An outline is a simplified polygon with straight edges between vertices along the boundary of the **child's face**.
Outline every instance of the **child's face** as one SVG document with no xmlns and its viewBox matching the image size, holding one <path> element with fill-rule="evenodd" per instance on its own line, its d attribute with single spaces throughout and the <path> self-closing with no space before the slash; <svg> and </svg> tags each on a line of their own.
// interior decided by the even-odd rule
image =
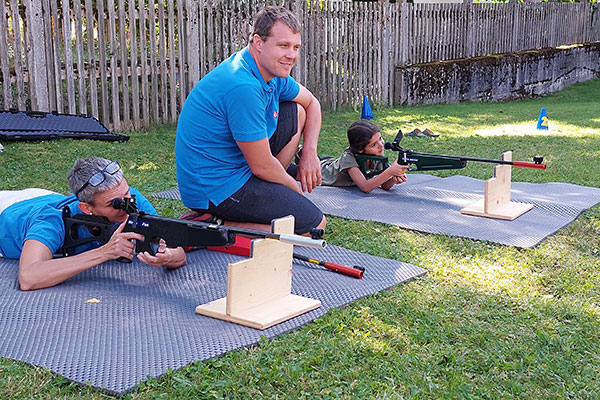
<svg viewBox="0 0 600 400">
<path fill-rule="evenodd" d="M 369 155 L 384 156 L 384 142 L 380 132 L 375 132 L 368 143 L 363 150 L 362 153 Z"/>
</svg>

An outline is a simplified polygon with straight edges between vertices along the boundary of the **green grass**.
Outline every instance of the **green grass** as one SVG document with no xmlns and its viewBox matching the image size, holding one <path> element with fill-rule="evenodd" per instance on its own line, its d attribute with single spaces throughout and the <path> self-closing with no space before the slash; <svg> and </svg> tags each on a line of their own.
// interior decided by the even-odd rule
<svg viewBox="0 0 600 400">
<path fill-rule="evenodd" d="M 532 249 L 521 249 L 442 235 L 421 234 L 378 223 L 367 223 L 329 217 L 327 241 L 358 251 L 413 263 L 430 271 L 425 277 L 364 298 L 342 309 L 337 309 L 296 331 L 205 362 L 197 362 L 144 383 L 125 397 L 138 399 L 173 398 L 291 398 L 472 399 L 595 399 L 600 398 L 600 205 L 583 213 L 575 222 Z M 600 79 L 574 86 L 552 96 L 506 103 L 473 103 L 375 109 L 375 119 L 386 139 L 392 139 L 398 129 L 429 128 L 441 134 L 439 139 L 405 138 L 403 146 L 419 151 L 496 158 L 505 150 L 513 150 L 514 160 L 527 160 L 534 155 L 543 155 L 549 167 L 546 171 L 513 168 L 513 180 L 531 182 L 566 182 L 600 188 Z M 99 155 L 121 161 L 130 184 L 147 193 L 175 187 L 173 144 L 174 126 L 133 133 L 127 144 L 66 140 L 32 143 L 5 143 L 5 151 L 0 154 L 0 189 L 18 189 L 34 186 L 67 192 L 66 175 L 76 156 Z M 103 398 L 111 397 L 93 388 L 76 385 L 46 370 L 0 358 L 0 398 Z M 361 115 L 356 110 L 324 114 L 319 154 L 337 156 L 345 148 L 345 128 Z M 481 179 L 490 178 L 492 165 L 471 163 L 464 170 L 439 172 L 439 176 L 459 174 Z M 151 199 L 163 215 L 177 216 L 184 210 L 177 201 Z M 546 107 L 551 130 L 542 132 L 535 129 L 540 107 Z"/>
</svg>

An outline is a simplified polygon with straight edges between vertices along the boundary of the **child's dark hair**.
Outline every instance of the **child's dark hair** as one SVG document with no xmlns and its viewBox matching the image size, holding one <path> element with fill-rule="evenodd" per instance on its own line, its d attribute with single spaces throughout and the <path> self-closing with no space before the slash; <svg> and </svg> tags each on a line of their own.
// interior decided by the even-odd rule
<svg viewBox="0 0 600 400">
<path fill-rule="evenodd" d="M 348 129 L 347 133 L 350 150 L 354 153 L 359 153 L 364 150 L 364 149 L 371 139 L 376 132 L 380 132 L 380 128 L 376 125 L 367 121 L 360 120 L 353 123 Z"/>
</svg>

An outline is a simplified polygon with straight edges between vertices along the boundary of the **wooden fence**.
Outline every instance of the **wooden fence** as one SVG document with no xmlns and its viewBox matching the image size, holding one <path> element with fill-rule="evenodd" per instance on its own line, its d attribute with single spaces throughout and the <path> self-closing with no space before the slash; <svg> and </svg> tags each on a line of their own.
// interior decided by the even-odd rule
<svg viewBox="0 0 600 400">
<path fill-rule="evenodd" d="M 185 98 L 196 82 L 227 56 L 246 45 L 253 15 L 265 4 L 262 0 L 3 0 L 0 6 L 0 109 L 55 111 L 63 113 L 92 115 L 114 131 L 137 129 L 160 123 L 175 122 Z M 303 44 L 299 61 L 292 75 L 312 91 L 326 108 L 335 109 L 343 106 L 359 104 L 364 93 L 377 104 L 392 104 L 394 89 L 393 73 L 395 65 L 407 65 L 521 51 L 579 43 L 600 41 L 600 14 L 596 3 L 574 3 L 426 4 L 342 1 L 307 2 L 303 0 L 288 0 L 284 5 L 296 13 L 303 24 Z"/>
</svg>

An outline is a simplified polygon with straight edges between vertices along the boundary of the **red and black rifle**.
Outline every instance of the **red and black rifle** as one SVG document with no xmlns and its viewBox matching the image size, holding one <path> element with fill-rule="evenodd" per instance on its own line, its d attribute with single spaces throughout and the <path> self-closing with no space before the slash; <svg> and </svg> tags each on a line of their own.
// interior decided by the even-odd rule
<svg viewBox="0 0 600 400">
<path fill-rule="evenodd" d="M 400 142 L 403 137 L 402 131 L 400 129 L 394 140 L 390 143 L 385 143 L 385 149 L 389 149 L 398 152 L 398 163 L 402 165 L 411 165 L 410 170 L 420 170 L 418 171 L 431 170 L 460 169 L 466 167 L 468 161 L 482 162 L 498 164 L 511 165 L 517 167 L 541 169 L 546 169 L 546 164 L 543 163 L 543 157 L 537 156 L 533 157 L 533 162 L 523 161 L 510 161 L 482 158 L 425 153 L 416 152 L 412 150 L 401 147 Z M 389 166 L 388 158 L 384 156 L 373 156 L 360 154 L 356 154 L 356 158 L 360 169 L 368 179 L 380 173 Z"/>
<path fill-rule="evenodd" d="M 228 246 L 235 243 L 237 234 L 247 235 L 255 237 L 269 238 L 297 245 L 318 248 L 325 248 L 326 242 L 322 239 L 312 238 L 291 234 L 276 234 L 253 230 L 231 227 L 207 222 L 178 219 L 152 215 L 138 210 L 134 196 L 123 199 L 117 198 L 112 201 L 112 208 L 124 210 L 129 216 L 128 220 L 123 232 L 135 232 L 143 235 L 145 240 L 136 240 L 136 253 L 145 252 L 155 255 L 158 249 L 161 239 L 165 241 L 167 247 Z M 63 257 L 71 254 L 77 246 L 93 242 L 107 243 L 119 225 L 112 223 L 105 217 L 82 214 L 70 215 L 70 209 L 66 206 L 63 210 L 63 221 L 65 225 L 65 240 L 63 248 Z M 81 226 L 86 227 L 89 234 L 79 236 Z M 123 262 L 131 262 L 128 258 L 124 260 L 118 259 Z"/>
</svg>

